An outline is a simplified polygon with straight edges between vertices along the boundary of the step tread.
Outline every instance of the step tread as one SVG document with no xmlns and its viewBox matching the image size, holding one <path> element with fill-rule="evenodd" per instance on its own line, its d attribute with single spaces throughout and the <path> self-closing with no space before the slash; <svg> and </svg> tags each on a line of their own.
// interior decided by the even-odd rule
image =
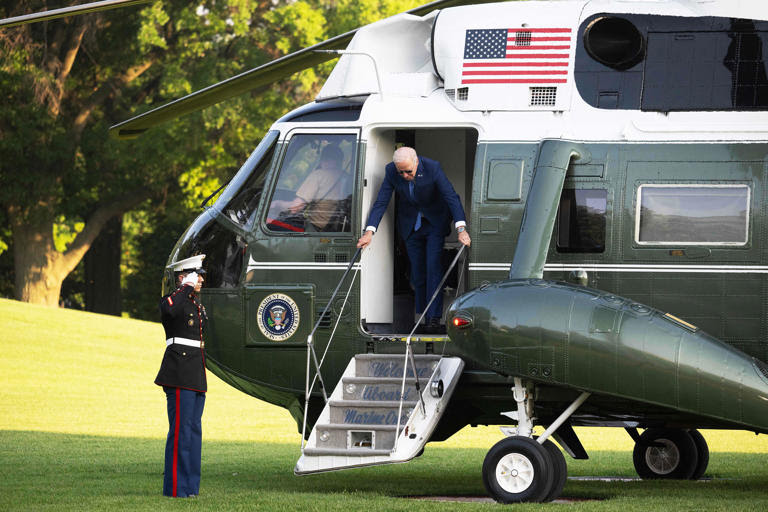
<svg viewBox="0 0 768 512">
<path fill-rule="evenodd" d="M 410 337 L 412 342 L 428 342 L 433 341 L 442 342 L 450 340 L 446 332 L 445 334 L 414 334 Z M 375 334 L 371 335 L 374 340 L 378 341 L 401 342 L 406 342 L 408 337 L 407 332 L 402 334 Z"/>
<path fill-rule="evenodd" d="M 385 449 L 356 448 L 352 449 L 340 448 L 314 448 L 306 447 L 304 450 L 304 456 L 321 455 L 358 456 L 371 456 L 376 455 L 383 456 L 381 455 L 387 456 L 391 455 L 391 450 Z"/>
<path fill-rule="evenodd" d="M 329 400 L 328 405 L 332 407 L 360 407 L 383 408 L 396 408 L 400 406 L 400 401 L 382 401 L 360 400 Z M 403 401 L 403 407 L 412 407 L 418 404 L 418 401 Z"/>
<path fill-rule="evenodd" d="M 344 430 L 364 430 L 387 431 L 395 431 L 396 425 L 363 424 L 343 423 L 330 423 L 328 424 L 316 424 L 315 429 Z M 401 429 L 406 426 L 402 423 Z"/>
<path fill-rule="evenodd" d="M 399 358 L 404 359 L 404 354 L 377 354 L 366 353 L 362 354 L 356 354 L 355 358 L 359 360 L 367 360 L 388 359 Z M 414 354 L 414 359 L 418 361 L 432 361 L 441 359 L 442 356 L 434 354 Z"/>
<path fill-rule="evenodd" d="M 362 383 L 391 384 L 402 384 L 402 377 L 381 377 L 359 376 L 355 376 L 353 377 L 342 377 L 342 383 L 356 383 L 354 384 Z M 405 380 L 407 385 L 416 383 L 416 379 L 408 376 Z M 419 381 L 424 382 L 423 378 Z"/>
</svg>

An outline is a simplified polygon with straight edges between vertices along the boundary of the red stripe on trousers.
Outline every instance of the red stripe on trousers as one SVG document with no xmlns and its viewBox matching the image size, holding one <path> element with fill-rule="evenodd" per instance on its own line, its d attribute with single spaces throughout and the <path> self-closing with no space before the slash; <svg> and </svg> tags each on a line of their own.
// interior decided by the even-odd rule
<svg viewBox="0 0 768 512">
<path fill-rule="evenodd" d="M 175 420 L 174 435 L 173 467 L 172 472 L 172 496 L 177 497 L 177 477 L 178 455 L 179 434 L 180 426 L 180 388 L 176 388 Z"/>
</svg>

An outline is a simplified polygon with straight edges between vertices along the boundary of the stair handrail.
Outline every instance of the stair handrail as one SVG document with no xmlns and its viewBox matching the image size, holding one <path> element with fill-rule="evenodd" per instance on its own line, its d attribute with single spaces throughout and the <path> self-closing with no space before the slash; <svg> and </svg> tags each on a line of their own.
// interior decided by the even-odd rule
<svg viewBox="0 0 768 512">
<path fill-rule="evenodd" d="M 429 308 L 434 301 L 438 294 L 442 291 L 442 287 L 450 273 L 451 272 L 467 246 L 462 244 L 460 248 L 446 272 L 444 274 L 438 286 L 413 327 L 407 339 L 407 344 L 410 344 L 410 339 L 424 318 Z"/>
<path fill-rule="evenodd" d="M 459 275 L 458 275 L 456 291 L 454 295 L 454 299 L 458 297 L 462 284 L 464 276 L 465 270 L 465 266 L 463 263 L 459 268 Z M 448 343 L 443 343 L 442 349 L 440 354 L 441 358 L 444 357 L 445 350 Z"/>
<path fill-rule="evenodd" d="M 321 369 L 331 344 L 347 303 L 348 303 L 348 298 L 360 268 L 356 268 L 352 278 L 350 281 L 349 286 L 334 325 L 323 353 L 320 359 L 320 367 Z M 314 384 L 318 377 L 317 373 L 310 386 L 310 390 L 314 388 Z"/>
<path fill-rule="evenodd" d="M 356 270 L 350 283 L 339 313 L 325 349 L 320 361 L 320 368 L 322 366 L 342 316 L 350 293 L 357 276 L 359 268 Z M 304 451 L 305 441 L 306 426 L 308 407 L 308 400 L 305 396 L 305 406 L 302 429 L 302 437 L 301 450 Z M 317 373 L 313 379 L 311 385 L 309 386 L 310 394 L 318 377 Z"/>
<path fill-rule="evenodd" d="M 344 273 L 337 284 L 329 300 L 307 338 L 307 356 L 305 386 L 305 402 L 302 431 L 302 451 L 304 448 L 306 433 L 306 427 L 309 399 L 316 380 L 319 380 L 325 403 L 327 404 L 328 400 L 326 389 L 321 373 L 322 361 L 318 362 L 317 356 L 313 342 L 313 336 L 331 305 L 343 282 L 346 278 L 353 267 L 362 249 L 358 248 L 351 259 Z M 310 387 L 310 381 L 311 361 L 314 361 L 316 372 Z M 332 334 L 328 341 L 322 360 L 324 359 L 337 327 L 334 327 Z M 346 295 L 344 304 L 345 305 L 355 279 L 353 279 Z M 337 326 L 342 315 L 338 315 L 336 326 Z M 354 275 L 356 279 L 357 271 Z"/>
<path fill-rule="evenodd" d="M 418 320 L 416 322 L 406 340 L 406 348 L 398 412 L 397 423 L 395 434 L 395 443 L 392 451 L 395 452 L 397 448 L 399 440 L 399 431 L 403 405 L 408 364 L 409 358 L 413 367 L 413 371 L 415 379 L 415 387 L 420 403 L 423 415 L 426 415 L 426 407 L 420 389 L 420 383 L 411 345 L 411 339 L 432 303 L 440 292 L 448 276 L 453 269 L 463 252 L 466 246 L 462 244 L 451 264 L 443 276 L 439 284 Z"/>
</svg>

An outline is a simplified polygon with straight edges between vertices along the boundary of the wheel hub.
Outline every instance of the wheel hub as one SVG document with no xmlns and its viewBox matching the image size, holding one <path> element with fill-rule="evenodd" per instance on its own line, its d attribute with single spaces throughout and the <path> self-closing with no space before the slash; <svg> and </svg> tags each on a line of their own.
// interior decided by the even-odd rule
<svg viewBox="0 0 768 512">
<path fill-rule="evenodd" d="M 648 467 L 655 473 L 661 475 L 665 475 L 670 473 L 676 469 L 680 462 L 681 457 L 680 452 L 675 443 L 667 439 L 656 439 L 655 442 L 665 445 L 662 447 L 648 447 L 645 454 L 645 460 Z"/>
<path fill-rule="evenodd" d="M 496 478 L 499 485 L 507 492 L 516 494 L 525 491 L 532 483 L 534 479 L 535 473 L 532 463 L 526 456 L 518 453 L 509 453 L 500 459 L 496 468 Z"/>
</svg>

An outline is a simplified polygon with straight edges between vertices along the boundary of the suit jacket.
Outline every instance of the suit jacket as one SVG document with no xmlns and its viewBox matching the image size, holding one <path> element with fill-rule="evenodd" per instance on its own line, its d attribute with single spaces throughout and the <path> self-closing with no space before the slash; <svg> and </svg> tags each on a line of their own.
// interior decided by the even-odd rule
<svg viewBox="0 0 768 512">
<path fill-rule="evenodd" d="M 205 310 L 198 300 L 191 285 L 185 285 L 170 294 L 163 297 L 160 303 L 161 319 L 167 338 L 178 337 L 201 341 L 201 348 L 178 344 L 172 344 L 167 346 L 155 383 L 161 386 L 177 387 L 202 392 L 207 391 L 207 383 L 205 369 L 205 356 L 202 344 L 202 335 L 207 319 Z"/>
<path fill-rule="evenodd" d="M 412 233 L 419 210 L 435 229 L 441 230 L 444 236 L 450 233 L 450 218 L 456 221 L 466 221 L 465 214 L 458 196 L 450 182 L 445 175 L 439 162 L 423 157 L 418 157 L 419 162 L 414 181 L 414 198 L 411 197 L 408 181 L 398 175 L 394 162 L 390 162 L 385 169 L 385 177 L 371 210 L 366 226 L 377 227 L 386 210 L 393 191 L 396 195 L 397 207 L 397 225 L 402 237 L 407 240 Z"/>
</svg>

